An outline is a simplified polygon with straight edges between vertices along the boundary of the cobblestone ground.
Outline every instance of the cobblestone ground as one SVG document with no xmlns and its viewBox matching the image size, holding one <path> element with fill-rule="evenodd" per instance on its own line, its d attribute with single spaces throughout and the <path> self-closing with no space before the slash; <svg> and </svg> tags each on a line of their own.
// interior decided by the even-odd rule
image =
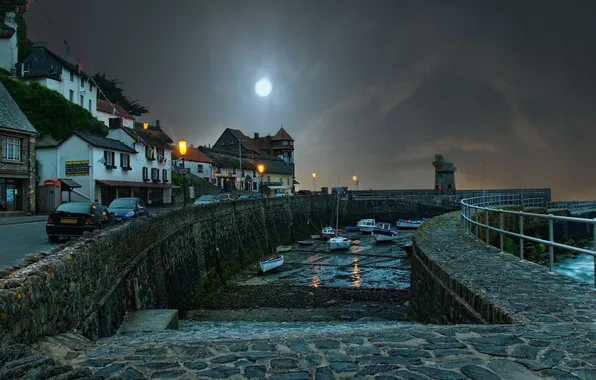
<svg viewBox="0 0 596 380">
<path fill-rule="evenodd" d="M 472 325 L 426 326 L 404 323 L 286 323 L 271 329 L 273 324 L 259 323 L 233 324 L 229 323 L 183 325 L 180 331 L 158 333 L 114 336 L 94 343 L 75 337 L 57 337 L 37 345 L 37 349 L 54 356 L 34 356 L 27 352 L 17 355 L 20 346 L 13 346 L 12 351 L 0 352 L 0 364 L 10 360 L 0 372 L 0 379 L 101 379 L 105 378 L 122 379 L 297 379 L 480 379 L 530 380 L 540 378 L 563 379 L 596 379 L 596 326 L 591 324 L 517 325 L 476 326 Z"/>
</svg>

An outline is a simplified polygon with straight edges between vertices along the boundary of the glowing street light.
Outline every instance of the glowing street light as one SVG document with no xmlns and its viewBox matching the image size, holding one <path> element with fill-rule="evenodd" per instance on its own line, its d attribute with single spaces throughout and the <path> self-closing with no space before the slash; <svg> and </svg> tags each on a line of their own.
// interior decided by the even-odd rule
<svg viewBox="0 0 596 380">
<path fill-rule="evenodd" d="M 185 140 L 183 139 L 181 140 L 180 140 L 178 144 L 179 148 L 179 151 L 182 156 L 183 156 L 186 154 L 187 150 L 187 144 Z"/>
<path fill-rule="evenodd" d="M 187 150 L 187 145 L 186 141 L 183 139 L 178 142 L 179 151 L 181 156 L 181 169 L 183 180 L 182 190 L 183 192 L 183 204 L 185 208 L 186 206 L 187 201 L 186 198 L 186 190 L 187 192 L 186 185 L 186 170 L 184 164 L 184 155 L 186 154 Z"/>
<path fill-rule="evenodd" d="M 313 193 L 317 192 L 316 191 L 316 176 L 317 176 L 316 172 L 314 172 L 312 173 L 313 183 Z"/>
<path fill-rule="evenodd" d="M 358 184 L 358 178 L 357 176 L 353 176 L 352 179 L 354 183 L 354 187 L 357 188 Z"/>
<path fill-rule="evenodd" d="M 258 164 L 257 169 L 257 170 L 259 173 L 261 178 L 260 181 L 260 191 L 262 195 L 264 189 L 263 188 L 263 173 L 265 169 L 265 166 L 262 164 Z"/>
</svg>

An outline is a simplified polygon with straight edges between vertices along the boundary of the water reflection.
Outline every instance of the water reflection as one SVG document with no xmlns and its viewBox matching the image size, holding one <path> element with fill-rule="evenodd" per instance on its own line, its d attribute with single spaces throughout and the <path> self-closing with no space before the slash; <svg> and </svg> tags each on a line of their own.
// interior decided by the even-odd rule
<svg viewBox="0 0 596 380">
<path fill-rule="evenodd" d="M 319 267 L 317 265 L 314 269 L 314 274 L 312 282 L 312 286 L 316 288 L 320 285 Z"/>
<path fill-rule="evenodd" d="M 357 288 L 361 287 L 360 286 L 360 277 L 358 265 L 358 257 L 354 257 L 353 261 L 354 265 L 353 272 L 353 279 L 352 285 Z"/>
</svg>

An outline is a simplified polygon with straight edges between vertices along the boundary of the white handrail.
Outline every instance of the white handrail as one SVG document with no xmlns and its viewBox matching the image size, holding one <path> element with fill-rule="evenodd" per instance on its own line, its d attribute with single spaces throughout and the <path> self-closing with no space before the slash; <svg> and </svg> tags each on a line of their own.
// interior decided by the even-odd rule
<svg viewBox="0 0 596 380">
<path fill-rule="evenodd" d="M 528 212 L 502 209 L 509 206 L 521 206 L 525 208 L 568 209 L 570 213 L 579 212 L 596 211 L 596 202 L 548 202 L 543 198 L 523 198 L 519 195 L 498 194 L 479 197 L 467 198 L 460 201 L 462 226 L 466 232 L 471 234 L 480 240 L 479 231 L 480 226 L 485 229 L 485 243 L 489 246 L 490 230 L 499 233 L 501 253 L 504 253 L 504 235 L 510 236 L 519 239 L 519 259 L 524 260 L 524 240 L 543 244 L 549 247 L 549 272 L 554 273 L 554 247 L 591 255 L 594 259 L 594 273 L 596 274 L 596 219 L 585 218 Z M 565 221 L 592 225 L 592 230 L 594 245 L 592 249 L 581 248 L 554 242 L 554 221 Z M 548 220 L 549 239 L 547 240 L 525 235 L 524 230 L 524 217 L 530 217 Z M 504 215 L 517 215 L 519 232 L 508 231 L 504 227 Z M 499 226 L 491 226 L 489 222 L 489 216 L 492 212 L 499 215 Z M 480 211 L 484 211 L 484 223 L 479 220 Z M 593 287 L 596 289 L 596 275 Z"/>
</svg>

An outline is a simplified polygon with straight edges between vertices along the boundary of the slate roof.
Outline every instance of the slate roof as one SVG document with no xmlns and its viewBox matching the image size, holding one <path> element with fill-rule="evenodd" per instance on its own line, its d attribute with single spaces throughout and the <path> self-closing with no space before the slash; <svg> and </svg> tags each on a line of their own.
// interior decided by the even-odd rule
<svg viewBox="0 0 596 380">
<path fill-rule="evenodd" d="M 283 127 L 281 127 L 279 131 L 272 137 L 272 140 L 285 140 L 294 141 L 293 139 Z"/>
<path fill-rule="evenodd" d="M 19 107 L 3 84 L 0 82 L 0 128 L 14 130 L 25 133 L 38 135 L 37 131 L 33 126 Z"/>
<path fill-rule="evenodd" d="M 227 128 L 231 133 L 242 145 L 246 150 L 254 151 L 255 153 L 260 154 L 261 152 L 259 148 L 250 137 L 246 136 L 242 131 L 234 129 Z"/>
<path fill-rule="evenodd" d="M 59 141 L 51 136 L 50 135 L 46 135 L 41 137 L 37 139 L 35 143 L 36 149 L 43 148 L 56 147 L 59 145 Z"/>
<path fill-rule="evenodd" d="M 253 156 L 242 156 L 242 167 L 249 170 L 255 170 L 259 164 L 263 164 L 265 167 L 265 173 L 278 174 L 285 174 L 289 175 L 293 174 L 292 168 L 282 159 L 277 157 L 260 155 Z M 234 155 L 229 152 L 211 148 L 199 147 L 212 161 L 212 164 L 217 167 L 228 168 L 239 168 L 239 155 Z"/>
<path fill-rule="evenodd" d="M 130 115 L 120 104 L 114 103 L 110 106 L 110 102 L 101 99 L 97 99 L 97 105 L 96 107 L 97 111 L 113 115 L 113 109 L 116 108 L 116 116 L 119 116 L 125 118 L 134 120 L 134 116 Z"/>
<path fill-rule="evenodd" d="M 173 144 L 173 140 L 160 127 L 149 124 L 147 131 L 143 127 L 143 122 L 134 122 L 134 131 L 145 141 L 150 145 L 158 147 L 168 149 L 172 149 L 171 144 Z"/>
<path fill-rule="evenodd" d="M 121 141 L 84 132 L 75 132 L 72 134 L 79 137 L 91 145 L 95 147 L 123 152 L 131 153 L 135 154 L 139 152 L 126 145 Z"/>
<path fill-rule="evenodd" d="M 189 146 L 185 155 L 184 156 L 185 160 L 188 161 L 208 163 L 212 163 L 212 160 L 202 151 L 198 148 Z M 172 151 L 172 160 L 180 159 L 180 155 L 176 151 Z"/>
</svg>

